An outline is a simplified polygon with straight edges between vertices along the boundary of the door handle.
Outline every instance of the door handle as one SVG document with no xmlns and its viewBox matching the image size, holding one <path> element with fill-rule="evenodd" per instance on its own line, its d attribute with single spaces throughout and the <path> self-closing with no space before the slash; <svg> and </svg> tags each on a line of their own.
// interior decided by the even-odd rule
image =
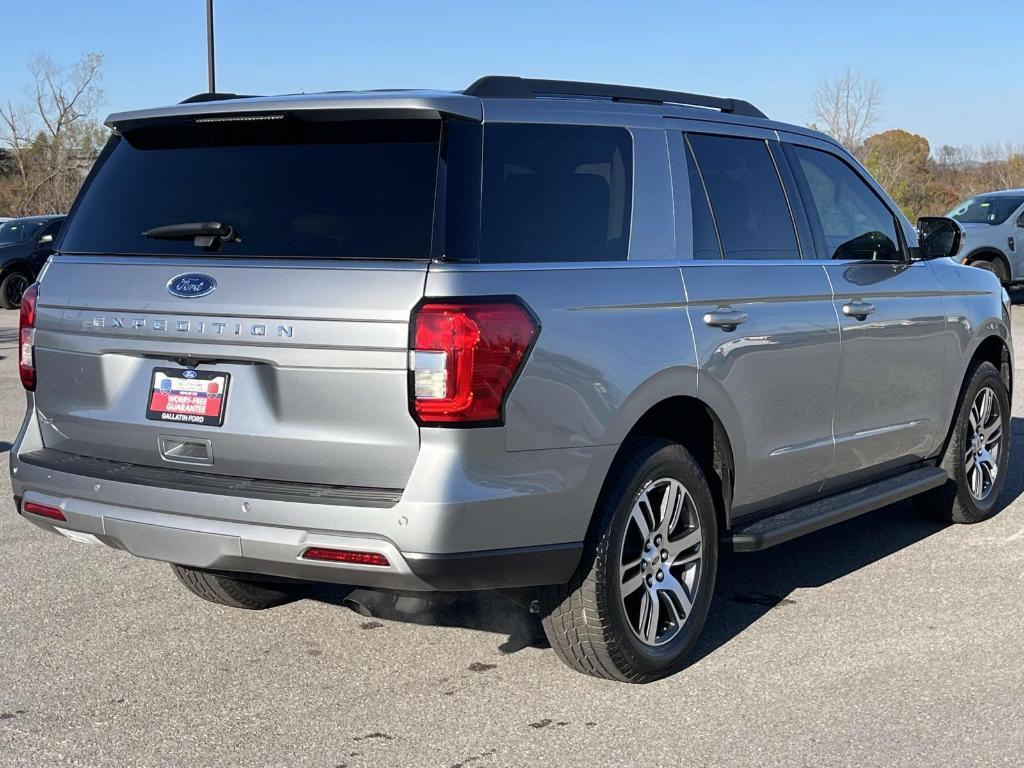
<svg viewBox="0 0 1024 768">
<path fill-rule="evenodd" d="M 875 308 L 873 304 L 859 300 L 854 300 L 843 305 L 842 309 L 844 315 L 862 320 L 874 312 Z"/>
<path fill-rule="evenodd" d="M 703 317 L 704 322 L 709 326 L 721 328 L 726 331 L 732 331 L 739 325 L 747 321 L 748 317 L 746 313 L 725 308 L 721 308 L 705 313 Z"/>
</svg>

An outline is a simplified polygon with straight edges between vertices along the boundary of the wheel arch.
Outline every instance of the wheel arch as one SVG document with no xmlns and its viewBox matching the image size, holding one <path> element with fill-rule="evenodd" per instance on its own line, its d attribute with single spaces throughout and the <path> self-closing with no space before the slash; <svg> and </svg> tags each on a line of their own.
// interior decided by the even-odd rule
<svg viewBox="0 0 1024 768">
<path fill-rule="evenodd" d="M 1013 276 L 1011 266 L 1009 260 L 1003 252 L 991 246 L 982 246 L 969 253 L 962 259 L 962 263 L 970 265 L 979 260 L 992 260 L 1000 262 L 1005 270 L 1008 281 L 1013 281 Z"/>
<path fill-rule="evenodd" d="M 622 436 L 620 445 L 611 463 L 605 482 L 613 476 L 618 466 L 628 458 L 631 446 L 636 438 L 649 437 L 660 437 L 679 443 L 687 449 L 704 472 L 714 500 L 720 531 L 729 529 L 736 465 L 734 450 L 735 440 L 729 433 L 722 418 L 713 406 L 694 394 L 671 394 L 648 402 L 646 408 L 634 414 Z"/>
<path fill-rule="evenodd" d="M 951 413 L 945 436 L 942 442 L 938 455 L 941 456 L 945 453 L 954 430 L 964 395 L 974 370 L 981 362 L 988 362 L 994 365 L 1000 373 L 1007 388 L 1007 394 L 1012 406 L 1013 388 L 1013 362 L 1008 340 L 999 334 L 990 334 L 978 339 L 974 346 L 965 369 L 962 373 L 956 399 Z"/>
</svg>

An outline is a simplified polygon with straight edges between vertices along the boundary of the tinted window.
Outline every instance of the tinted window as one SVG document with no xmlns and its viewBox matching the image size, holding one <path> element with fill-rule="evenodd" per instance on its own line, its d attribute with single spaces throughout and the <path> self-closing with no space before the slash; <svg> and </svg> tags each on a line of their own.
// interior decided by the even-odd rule
<svg viewBox="0 0 1024 768">
<path fill-rule="evenodd" d="M 632 173 L 632 143 L 628 131 L 620 128 L 534 125 L 488 125 L 484 130 L 480 261 L 488 262 L 535 262 L 623 260 L 627 257 L 630 224 Z"/>
<path fill-rule="evenodd" d="M 793 151 L 798 161 L 798 173 L 802 174 L 805 190 L 811 201 L 808 212 L 813 221 L 816 217 L 825 246 L 824 258 L 870 260 L 902 260 L 894 216 L 868 185 L 844 162 L 831 154 L 794 145 Z"/>
<path fill-rule="evenodd" d="M 791 259 L 800 257 L 791 215 L 775 165 L 765 142 L 759 140 L 692 134 L 689 138 L 711 201 L 726 259 Z"/>
<path fill-rule="evenodd" d="M 686 147 L 689 185 L 692 214 L 692 223 L 693 259 L 721 259 L 722 256 L 714 222 L 705 189 L 688 143 Z"/>
<path fill-rule="evenodd" d="M 278 256 L 344 258 L 427 259 L 430 253 L 440 128 L 440 120 L 389 120 L 346 122 L 307 121 L 287 116 L 264 122 L 229 122 L 137 129 L 112 142 L 69 223 L 62 247 L 67 252 L 186 254 L 202 253 L 190 240 L 160 240 L 144 238 L 141 233 L 158 225 L 218 221 L 235 228 L 241 241 L 225 243 L 219 253 L 225 256 Z"/>
<path fill-rule="evenodd" d="M 26 242 L 40 231 L 44 222 L 37 220 L 23 220 L 15 219 L 7 222 L 0 223 L 0 244 L 19 243 Z"/>
<path fill-rule="evenodd" d="M 988 195 L 971 198 L 949 212 L 947 216 L 953 218 L 962 223 L 985 223 L 993 225 L 1001 224 L 1024 203 L 1024 196 L 998 195 Z"/>
<path fill-rule="evenodd" d="M 50 223 L 40 234 L 40 237 L 47 235 L 52 235 L 55 239 L 64 222 L 63 218 Z"/>
</svg>

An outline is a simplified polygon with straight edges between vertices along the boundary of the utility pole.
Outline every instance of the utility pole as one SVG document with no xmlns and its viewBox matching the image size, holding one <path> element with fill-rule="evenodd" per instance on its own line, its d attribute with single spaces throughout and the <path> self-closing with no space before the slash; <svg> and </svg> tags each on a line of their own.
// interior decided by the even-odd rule
<svg viewBox="0 0 1024 768">
<path fill-rule="evenodd" d="M 210 93 L 216 93 L 215 74 L 214 41 L 213 0 L 206 0 L 207 20 L 207 40 L 208 62 L 208 89 Z"/>
</svg>

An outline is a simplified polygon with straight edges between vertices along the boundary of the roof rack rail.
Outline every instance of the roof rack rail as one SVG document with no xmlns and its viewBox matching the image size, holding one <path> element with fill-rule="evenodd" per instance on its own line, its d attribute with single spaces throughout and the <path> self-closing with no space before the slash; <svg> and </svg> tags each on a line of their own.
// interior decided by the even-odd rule
<svg viewBox="0 0 1024 768">
<path fill-rule="evenodd" d="M 201 103 L 201 102 L 227 100 L 246 98 L 253 98 L 253 95 L 226 93 L 204 92 L 189 97 L 179 102 L 180 104 Z"/>
<path fill-rule="evenodd" d="M 464 90 L 464 94 L 481 98 L 528 99 L 548 96 L 565 97 L 584 97 L 606 99 L 619 102 L 684 105 L 716 109 L 724 113 L 766 119 L 766 115 L 747 101 L 682 92 L 586 82 L 523 78 L 511 76 L 483 76 Z"/>
</svg>

